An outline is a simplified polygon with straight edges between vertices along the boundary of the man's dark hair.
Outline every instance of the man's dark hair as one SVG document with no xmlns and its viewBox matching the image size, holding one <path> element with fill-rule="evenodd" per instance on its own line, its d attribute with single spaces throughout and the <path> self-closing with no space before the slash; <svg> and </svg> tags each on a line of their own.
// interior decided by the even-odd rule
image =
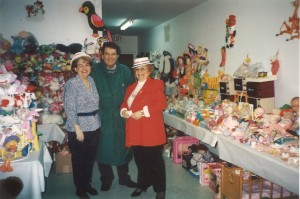
<svg viewBox="0 0 300 199">
<path fill-rule="evenodd" d="M 104 54 L 105 47 L 106 48 L 111 48 L 116 50 L 117 55 L 119 55 L 121 52 L 120 48 L 116 43 L 112 42 L 105 42 L 102 47 L 102 54 Z"/>
</svg>

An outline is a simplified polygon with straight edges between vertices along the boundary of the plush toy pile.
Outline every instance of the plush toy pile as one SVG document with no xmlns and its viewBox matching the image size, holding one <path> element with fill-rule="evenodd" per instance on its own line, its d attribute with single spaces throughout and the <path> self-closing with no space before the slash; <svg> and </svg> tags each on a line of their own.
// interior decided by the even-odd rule
<svg viewBox="0 0 300 199">
<path fill-rule="evenodd" d="M 1 73 L 3 74 L 7 73 L 14 76 L 17 81 L 9 90 L 9 94 L 14 95 L 16 88 L 20 84 L 18 91 L 27 87 L 34 93 L 36 98 L 33 106 L 43 109 L 39 122 L 44 124 L 51 123 L 56 123 L 59 125 L 63 125 L 63 106 L 61 98 L 62 93 L 62 89 L 67 79 L 73 76 L 73 72 L 71 70 L 70 61 L 73 54 L 82 50 L 82 45 L 78 43 L 74 43 L 67 46 L 62 44 L 39 45 L 38 42 L 32 33 L 24 31 L 21 31 L 18 35 L 12 36 L 13 42 L 11 47 L 6 47 L 5 50 L 0 51 L 0 63 Z M 2 43 L 9 43 L 7 39 L 2 38 Z"/>
<path fill-rule="evenodd" d="M 62 93 L 62 89 L 67 79 L 73 76 L 70 64 L 70 60 L 72 55 L 82 50 L 82 45 L 75 43 L 68 46 L 61 44 L 40 45 L 33 34 L 22 30 L 18 35 L 12 37 L 12 44 L 0 34 L 0 131 L 0 159 L 2 163 L 0 169 L 2 171 L 12 171 L 10 161 L 21 159 L 27 157 L 28 153 L 33 150 L 39 150 L 38 141 L 38 136 L 36 132 L 36 123 L 40 124 L 55 123 L 62 126 L 64 122 L 63 115 L 63 106 L 61 98 Z"/>
<path fill-rule="evenodd" d="M 24 84 L 19 81 L 14 73 L 7 72 L 0 75 L 0 128 L 0 157 L 3 162 L 0 167 L 0 171 L 5 172 L 13 171 L 10 163 L 11 161 L 27 157 L 28 153 L 33 150 L 39 150 L 39 145 L 38 136 L 36 130 L 36 124 L 38 120 L 40 110 L 33 106 L 34 105 L 36 98 L 29 85 Z"/>
</svg>

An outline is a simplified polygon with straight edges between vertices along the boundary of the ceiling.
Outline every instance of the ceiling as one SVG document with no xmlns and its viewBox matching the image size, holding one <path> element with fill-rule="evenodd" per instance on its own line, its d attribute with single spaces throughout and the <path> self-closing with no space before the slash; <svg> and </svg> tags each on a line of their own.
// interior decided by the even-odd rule
<svg viewBox="0 0 300 199">
<path fill-rule="evenodd" d="M 137 36 L 148 30 L 161 24 L 166 21 L 175 17 L 197 6 L 208 0 L 102 0 L 102 17 L 107 27 L 113 35 L 117 34 L 127 36 Z M 126 19 L 134 19 L 134 24 L 122 32 L 119 27 L 123 24 Z"/>
</svg>

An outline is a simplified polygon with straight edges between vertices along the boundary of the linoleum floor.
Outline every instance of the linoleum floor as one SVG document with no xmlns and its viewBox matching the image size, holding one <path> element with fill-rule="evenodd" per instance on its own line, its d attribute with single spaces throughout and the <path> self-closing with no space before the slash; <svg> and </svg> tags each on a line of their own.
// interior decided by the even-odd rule
<svg viewBox="0 0 300 199">
<path fill-rule="evenodd" d="M 166 199 L 192 199 L 196 198 L 203 199 L 209 199 L 213 198 L 213 193 L 211 189 L 207 186 L 200 186 L 198 179 L 193 176 L 183 168 L 181 164 L 174 164 L 171 158 L 165 157 L 167 181 Z M 75 194 L 75 189 L 72 177 L 72 173 L 62 174 L 55 174 L 55 163 L 53 163 L 50 174 L 46 179 L 46 186 L 45 191 L 43 194 L 43 199 L 74 199 L 78 198 Z M 95 198 L 104 199 L 133 199 L 130 195 L 134 190 L 133 188 L 129 188 L 125 186 L 119 185 L 116 171 L 114 166 L 114 172 L 115 178 L 112 185 L 110 190 L 105 192 L 100 191 L 100 176 L 96 163 L 94 169 L 92 186 L 97 189 L 100 195 L 94 196 L 90 196 L 91 199 Z M 149 187 L 147 191 L 142 193 L 139 197 L 136 197 L 136 199 L 155 199 L 156 193 L 154 192 L 152 187 Z M 129 165 L 129 172 L 132 180 L 136 181 L 137 175 L 137 170 L 134 161 L 132 160 Z"/>
</svg>

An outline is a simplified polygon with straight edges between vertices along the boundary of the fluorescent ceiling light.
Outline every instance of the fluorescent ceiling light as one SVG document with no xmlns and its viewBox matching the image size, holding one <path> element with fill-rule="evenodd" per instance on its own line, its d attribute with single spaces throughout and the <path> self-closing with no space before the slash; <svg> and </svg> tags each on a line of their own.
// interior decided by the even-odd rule
<svg viewBox="0 0 300 199">
<path fill-rule="evenodd" d="M 123 24 L 120 28 L 121 30 L 125 30 L 126 29 L 133 24 L 133 19 L 128 19 L 127 21 L 123 23 Z"/>
</svg>

